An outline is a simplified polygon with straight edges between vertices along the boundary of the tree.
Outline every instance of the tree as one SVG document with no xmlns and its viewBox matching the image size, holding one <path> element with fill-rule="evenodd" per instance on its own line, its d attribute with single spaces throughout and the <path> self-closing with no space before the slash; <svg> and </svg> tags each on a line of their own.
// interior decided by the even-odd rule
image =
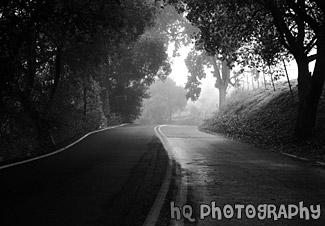
<svg viewBox="0 0 325 226">
<path fill-rule="evenodd" d="M 323 89 L 325 77 L 325 68 L 323 67 L 325 60 L 325 40 L 324 36 L 325 32 L 324 18 L 325 5 L 323 1 L 319 0 L 288 0 L 284 1 L 270 0 L 258 0 L 244 1 L 236 0 L 226 1 L 222 0 L 212 1 L 180 1 L 176 0 L 176 4 L 186 3 L 184 10 L 193 10 L 193 18 L 188 17 L 190 21 L 200 24 L 211 24 L 211 26 L 202 27 L 201 31 L 208 33 L 204 37 L 210 37 L 218 31 L 222 31 L 220 38 L 226 38 L 222 40 L 215 38 L 208 39 L 202 44 L 212 44 L 203 47 L 209 50 L 213 50 L 222 46 L 229 51 L 229 47 L 237 46 L 232 41 L 240 40 L 247 41 L 255 34 L 255 38 L 269 37 L 266 32 L 265 25 L 270 27 L 269 18 L 272 26 L 276 27 L 277 35 L 282 44 L 294 57 L 298 66 L 298 84 L 299 106 L 295 134 L 298 140 L 303 140 L 311 138 L 315 123 L 317 110 L 320 97 Z M 314 71 L 310 73 L 309 62 L 316 59 Z M 223 22 L 224 26 L 218 22 L 223 21 L 215 19 L 222 14 L 226 18 Z M 225 39 L 230 45 L 220 45 Z M 317 53 L 310 55 L 311 50 L 316 49 Z M 263 32 L 256 37 L 257 31 Z M 213 14 L 213 18 L 208 16 Z"/>
<path fill-rule="evenodd" d="M 132 102 L 134 109 L 140 109 L 142 94 L 153 80 L 158 72 L 163 76 L 168 67 L 164 46 L 159 40 L 145 41 L 139 41 L 148 28 L 154 26 L 154 20 L 157 9 L 153 1 L 133 0 L 116 0 L 44 1 L 39 0 L 21 1 L 8 0 L 0 2 L 0 121 L 7 126 L 1 133 L 10 135 L 18 131 L 24 136 L 30 136 L 30 140 L 40 146 L 31 149 L 48 149 L 54 144 L 57 137 L 64 134 L 65 138 L 104 126 L 105 116 L 110 117 L 109 95 L 124 96 L 117 105 L 127 105 Z M 117 70 L 118 66 L 124 66 L 127 60 L 138 66 L 125 73 L 121 68 Z M 122 52 L 127 54 L 131 53 L 134 58 L 123 57 L 124 62 L 115 59 Z M 23 126 L 28 127 L 29 133 L 23 133 Z M 140 100 L 134 101 L 129 100 L 135 95 Z M 149 47 L 153 51 L 147 51 L 141 47 Z M 123 87 L 120 94 L 116 87 Z M 127 114 L 136 114 L 129 109 Z M 121 72 L 121 80 L 116 72 Z M 130 47 L 130 51 L 126 51 L 125 47 Z"/>
<path fill-rule="evenodd" d="M 309 1 L 300 0 L 296 1 L 289 0 L 281 2 L 270 0 L 261 0 L 257 2 L 273 17 L 273 23 L 277 28 L 282 45 L 294 56 L 298 66 L 298 85 L 299 107 L 297 121 L 295 129 L 295 134 L 298 140 L 304 140 L 312 137 L 314 126 L 315 128 L 316 117 L 319 100 L 323 90 L 325 75 L 325 69 L 323 66 L 325 63 L 325 15 L 325 6 L 324 2 L 319 0 Z M 310 73 L 309 62 L 316 59 L 314 71 Z M 318 53 L 310 55 L 311 50 L 315 48 Z"/>
<path fill-rule="evenodd" d="M 179 14 L 175 8 L 175 7 L 171 5 L 166 4 L 161 6 L 162 9 L 158 10 L 157 16 L 155 21 L 155 25 L 153 28 L 153 32 L 162 37 L 168 45 L 173 45 L 174 47 L 173 55 L 176 56 L 178 55 L 178 51 L 182 45 L 186 46 L 190 45 L 192 40 L 191 36 L 197 33 L 198 29 L 189 22 L 183 14 Z"/>
<path fill-rule="evenodd" d="M 186 0 L 182 1 L 176 1 L 176 6 L 179 12 L 186 12 L 186 18 L 195 26 L 200 30 L 194 37 L 196 49 L 206 52 L 210 58 L 209 60 L 214 70 L 214 76 L 216 79 L 215 87 L 219 89 L 219 106 L 222 107 L 225 101 L 228 84 L 231 84 L 230 71 L 236 58 L 236 51 L 247 38 L 249 36 L 251 29 L 241 20 L 245 16 L 234 11 L 232 12 L 224 10 L 229 6 L 229 1 L 203 1 Z M 192 75 L 189 82 L 193 82 L 192 87 L 195 86 L 195 80 Z M 234 5 L 232 7 L 238 8 L 238 6 Z"/>
<path fill-rule="evenodd" d="M 236 62 L 243 68 L 247 67 L 254 71 L 254 80 L 258 77 L 260 72 L 262 72 L 264 77 L 265 74 L 269 74 L 274 90 L 275 90 L 274 82 L 273 81 L 278 79 L 282 76 L 284 76 L 283 63 L 285 61 L 289 62 L 292 58 L 292 55 L 287 52 L 283 47 L 275 35 L 266 36 L 262 40 L 254 39 L 245 45 L 239 48 L 237 52 L 238 56 Z M 268 34 L 270 34 L 269 32 L 274 33 L 269 29 Z M 265 86 L 266 89 L 266 83 Z"/>
<path fill-rule="evenodd" d="M 119 51 L 118 56 L 114 58 L 113 65 L 110 67 L 109 90 L 111 98 L 110 103 L 111 111 L 114 113 L 119 113 L 128 121 L 132 121 L 137 118 L 140 112 L 142 99 L 148 96 L 146 94 L 149 86 L 154 82 L 155 78 L 165 79 L 170 72 L 170 65 L 168 60 L 168 56 L 166 52 L 166 47 L 164 41 L 159 38 L 161 37 L 153 36 L 149 30 L 148 32 L 139 37 L 139 39 L 134 43 L 122 46 Z"/>
<path fill-rule="evenodd" d="M 146 121 L 152 123 L 158 123 L 171 122 L 173 114 L 180 110 L 184 109 L 187 102 L 185 96 L 186 92 L 184 88 L 177 86 L 175 82 L 172 79 L 168 78 L 164 81 L 157 81 L 150 87 L 149 92 L 150 97 L 144 102 L 143 111 L 141 116 L 141 120 Z"/>
<path fill-rule="evenodd" d="M 201 90 L 200 86 L 201 84 L 200 80 L 206 77 L 205 71 L 205 67 L 208 69 L 212 69 L 213 76 L 216 78 L 215 86 L 219 91 L 219 107 L 223 106 L 225 102 L 227 89 L 229 84 L 235 86 L 235 83 L 231 81 L 239 75 L 234 73 L 232 77 L 231 75 L 229 66 L 226 60 L 221 61 L 214 55 L 210 56 L 204 51 L 200 51 L 193 49 L 185 60 L 185 63 L 190 74 L 188 77 L 187 82 L 185 87 L 188 91 L 186 97 L 192 99 L 190 100 L 195 101 L 199 98 Z"/>
</svg>

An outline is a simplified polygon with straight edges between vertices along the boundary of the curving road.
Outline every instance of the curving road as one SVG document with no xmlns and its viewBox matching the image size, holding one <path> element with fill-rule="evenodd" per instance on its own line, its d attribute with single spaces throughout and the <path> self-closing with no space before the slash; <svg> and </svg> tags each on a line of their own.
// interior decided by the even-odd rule
<svg viewBox="0 0 325 226">
<path fill-rule="evenodd" d="M 180 194 L 185 192 L 187 198 L 185 203 L 178 203 L 177 208 L 189 203 L 186 210 L 188 214 L 191 206 L 192 215 L 187 214 L 185 218 L 185 225 L 325 225 L 325 169 L 315 166 L 311 163 L 296 160 L 281 154 L 256 148 L 250 145 L 227 139 L 217 135 L 212 135 L 198 131 L 194 126 L 161 126 L 160 131 L 168 142 L 168 151 L 183 168 L 180 174 L 182 187 Z M 300 220 L 300 212 L 304 207 L 308 208 L 309 220 L 306 220 L 308 214 L 304 212 Z M 316 210 L 316 205 L 320 205 L 320 209 L 313 214 L 310 208 L 312 204 Z M 180 225 L 184 222 L 173 220 L 173 225 Z M 298 207 L 303 204 L 296 215 L 294 205 Z M 285 219 L 285 215 L 289 218 L 289 205 L 292 205 L 290 211 L 290 219 Z M 177 212 L 172 205 L 175 218 Z M 217 207 L 221 209 L 221 214 L 217 211 Z M 247 205 L 249 213 L 245 213 Z M 270 214 L 263 217 L 263 213 Z"/>
<path fill-rule="evenodd" d="M 156 127 L 141 125 L 128 125 L 92 134 L 63 152 L 31 162 L 7 168 L 0 169 L 0 190 L 1 200 L 0 226 L 19 225 L 57 225 L 61 226 L 106 225 L 120 226 L 135 225 L 145 226 L 180 225 L 325 225 L 325 169 L 308 162 L 293 159 L 284 155 L 256 148 L 250 145 L 198 131 L 194 126 L 176 126 L 168 125 Z"/>
<path fill-rule="evenodd" d="M 153 126 L 129 125 L 93 134 L 65 151 L 39 160 L 0 170 L 0 179 L 1 183 L 0 192 L 1 197 L 0 226 L 18 225 L 39 225 L 46 226 L 55 225 L 59 226 L 108 225 L 142 225 L 156 197 L 165 174 L 167 157 L 158 139 L 154 135 Z"/>
</svg>

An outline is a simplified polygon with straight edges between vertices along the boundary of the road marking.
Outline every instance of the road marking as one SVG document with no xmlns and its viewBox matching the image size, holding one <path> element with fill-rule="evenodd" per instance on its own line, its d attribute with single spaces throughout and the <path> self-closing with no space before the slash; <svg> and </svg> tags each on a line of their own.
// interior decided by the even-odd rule
<svg viewBox="0 0 325 226">
<path fill-rule="evenodd" d="M 160 213 L 168 192 L 172 175 L 172 170 L 174 166 L 172 159 L 175 159 L 174 148 L 168 140 L 166 136 L 162 133 L 161 128 L 166 125 L 160 125 L 153 128 L 156 134 L 162 143 L 164 147 L 167 152 L 169 158 L 165 176 L 163 183 L 159 191 L 155 201 L 149 212 L 149 213 L 143 225 L 144 226 L 154 226 L 159 218 Z M 179 206 L 183 206 L 185 204 L 187 196 L 187 189 L 186 172 L 184 169 L 176 167 L 176 181 L 178 189 L 176 199 L 176 204 L 179 204 Z M 184 221 L 182 220 L 180 221 L 170 221 L 171 225 L 184 225 Z"/>
<path fill-rule="evenodd" d="M 301 157 L 300 157 L 296 155 L 290 154 L 285 152 L 281 152 L 282 154 L 293 158 L 299 159 L 305 161 L 310 161 L 308 159 Z"/>
<path fill-rule="evenodd" d="M 291 154 L 284 152 L 278 152 L 284 155 L 289 156 L 289 157 L 297 159 L 308 162 L 310 162 L 314 161 L 306 158 Z M 200 131 L 196 126 L 195 128 L 196 130 L 200 132 L 204 132 L 210 134 L 212 134 L 216 136 L 220 136 L 221 135 L 210 131 Z M 325 166 L 325 162 L 317 161 L 315 161 L 315 163 L 321 166 Z M 234 139 L 230 137 L 226 137 L 227 139 L 234 140 Z M 245 143 L 245 142 L 238 140 L 237 141 Z"/>
<path fill-rule="evenodd" d="M 312 160 L 306 158 L 291 154 L 284 152 L 279 152 L 282 154 L 290 157 L 293 158 L 308 162 L 312 162 Z M 323 166 L 325 166 L 325 163 L 320 161 L 315 161 L 316 164 Z"/>
<path fill-rule="evenodd" d="M 178 167 L 176 167 L 176 182 L 178 189 L 176 198 L 175 203 L 175 205 L 179 207 L 183 207 L 186 203 L 187 199 L 187 182 L 186 171 L 180 166 Z M 175 226 L 179 226 L 184 225 L 184 218 L 179 219 L 181 220 L 170 220 L 170 224 L 168 225 Z"/>
<path fill-rule="evenodd" d="M 168 158 L 168 162 L 166 170 L 164 179 L 156 198 L 149 212 L 143 225 L 144 226 L 154 226 L 156 223 L 160 214 L 163 205 L 166 198 L 167 193 L 169 189 L 172 173 L 173 164 L 170 156 L 167 150 Z M 159 138 L 163 145 L 165 149 L 168 148 L 168 143 L 166 137 L 162 134 L 160 130 L 160 126 L 156 126 L 154 129 L 155 135 Z"/>
<path fill-rule="evenodd" d="M 43 155 L 29 159 L 13 163 L 1 166 L 0 165 L 0 170 L 11 167 L 34 161 L 37 160 L 54 155 L 63 151 L 73 146 L 74 145 L 87 137 L 92 134 L 107 130 L 119 127 L 126 125 L 127 124 L 120 124 L 120 125 L 108 127 L 103 129 L 98 130 L 88 133 L 82 137 L 80 138 L 76 141 L 56 151 Z"/>
</svg>

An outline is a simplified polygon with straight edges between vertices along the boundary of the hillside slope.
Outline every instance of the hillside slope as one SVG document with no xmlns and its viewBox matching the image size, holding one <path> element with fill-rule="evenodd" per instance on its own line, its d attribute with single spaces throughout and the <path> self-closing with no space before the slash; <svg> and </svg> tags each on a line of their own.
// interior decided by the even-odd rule
<svg viewBox="0 0 325 226">
<path fill-rule="evenodd" d="M 272 89 L 260 89 L 252 91 L 242 91 L 238 90 L 228 97 L 226 105 L 203 123 L 199 128 L 205 131 L 219 133 L 232 138 L 255 144 L 257 146 L 274 150 L 293 154 L 310 159 L 325 162 L 325 92 L 323 92 L 317 116 L 317 125 L 315 129 L 315 137 L 313 141 L 302 143 L 296 143 L 293 138 L 293 133 L 298 106 L 297 84 L 293 82 L 293 92 L 294 100 L 293 100 L 288 87 L 288 82 L 283 83 L 278 83 L 275 91 Z"/>
</svg>

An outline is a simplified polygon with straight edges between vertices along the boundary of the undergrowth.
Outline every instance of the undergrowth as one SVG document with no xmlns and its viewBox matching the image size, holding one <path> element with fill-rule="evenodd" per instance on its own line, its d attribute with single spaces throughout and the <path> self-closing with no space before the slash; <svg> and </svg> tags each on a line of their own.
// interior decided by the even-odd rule
<svg viewBox="0 0 325 226">
<path fill-rule="evenodd" d="M 200 129 L 205 131 L 223 134 L 231 138 L 254 144 L 259 147 L 266 148 L 278 151 L 295 154 L 312 160 L 325 161 L 325 93 L 323 92 L 319 107 L 314 135 L 314 139 L 310 141 L 301 143 L 295 142 L 293 134 L 297 113 L 298 105 L 297 86 L 294 82 L 293 89 L 293 98 L 286 83 L 279 83 L 275 91 L 272 89 L 258 89 L 253 91 L 237 90 L 229 96 L 224 107 L 215 113 L 211 118 L 207 119 L 200 125 Z"/>
</svg>

